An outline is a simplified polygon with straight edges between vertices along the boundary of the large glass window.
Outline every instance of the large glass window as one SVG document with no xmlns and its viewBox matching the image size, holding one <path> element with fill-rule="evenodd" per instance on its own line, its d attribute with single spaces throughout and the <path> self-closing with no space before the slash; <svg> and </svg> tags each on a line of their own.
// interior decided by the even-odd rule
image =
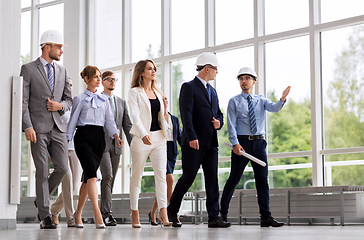
<svg viewBox="0 0 364 240">
<path fill-rule="evenodd" d="M 222 52 L 216 54 L 219 62 L 222 67 L 219 67 L 218 73 L 215 82 L 219 100 L 219 104 L 220 108 L 224 115 L 224 121 L 225 123 L 222 128 L 218 131 L 219 141 L 219 156 L 230 156 L 231 151 L 224 144 L 225 142 L 229 142 L 228 137 L 226 118 L 228 102 L 232 97 L 236 95 L 241 93 L 241 91 L 237 77 L 240 68 L 247 66 L 254 68 L 254 47 L 247 47 L 239 49 Z M 214 86 L 214 81 L 210 83 Z"/>
<path fill-rule="evenodd" d="M 308 36 L 304 36 L 266 44 L 266 97 L 275 103 L 280 99 L 285 88 L 291 85 L 291 90 L 287 98 L 287 102 L 283 108 L 279 113 L 267 113 L 267 128 L 266 130 L 268 142 L 268 153 L 305 151 L 311 150 L 311 104 L 310 91 L 309 40 Z M 264 81 L 264 79 L 259 79 L 258 75 L 258 81 Z"/>
<path fill-rule="evenodd" d="M 346 1 L 340 0 L 321 0 L 321 22 L 326 22 L 338 20 L 342 19 L 356 16 L 364 14 L 363 13 L 364 5 L 364 1 L 360 0 L 344 0 Z"/>
<path fill-rule="evenodd" d="M 172 70 L 172 94 L 170 103 L 172 107 L 171 108 L 172 114 L 178 116 L 180 119 L 179 106 L 179 96 L 180 90 L 182 83 L 193 80 L 194 78 L 197 74 L 195 63 L 197 58 L 196 57 L 172 62 L 171 67 L 172 67 L 171 72 Z"/>
<path fill-rule="evenodd" d="M 132 9 L 132 62 L 136 62 L 143 59 L 150 58 L 155 58 L 160 56 L 161 46 L 161 0 L 133 0 L 132 3 L 133 4 Z"/>
<path fill-rule="evenodd" d="M 364 185 L 364 180 L 363 176 L 364 168 L 364 153 L 354 153 L 350 154 L 343 154 L 329 155 L 325 156 L 326 184 L 328 186 L 345 186 L 360 185 L 360 186 Z"/>
<path fill-rule="evenodd" d="M 122 61 L 122 18 L 121 20 L 122 12 L 122 2 L 118 0 L 97 0 L 96 3 L 96 20 L 97 18 L 95 29 L 95 65 L 102 69 L 121 65 Z"/>
<path fill-rule="evenodd" d="M 269 165 L 279 165 L 277 170 L 271 171 L 268 172 L 269 186 L 271 188 L 277 188 L 300 187 L 307 187 L 312 186 L 312 170 L 311 166 L 312 158 L 310 157 L 297 157 L 293 158 L 277 158 L 269 160 Z"/>
<path fill-rule="evenodd" d="M 205 39 L 205 15 L 204 0 L 186 0 L 182 1 L 178 0 L 171 0 L 171 51 L 173 54 L 198 49 L 204 47 Z"/>
<path fill-rule="evenodd" d="M 254 11 L 253 0 L 246 1 L 226 0 L 215 0 L 216 8 L 215 6 L 216 16 L 216 45 L 221 44 L 238 41 L 244 39 L 253 38 L 254 34 Z"/>
<path fill-rule="evenodd" d="M 271 0 L 269 1 L 265 1 L 265 34 L 269 34 L 291 30 L 298 28 L 307 27 L 309 24 L 309 1 L 305 0 L 294 0 L 296 1 L 288 0 Z"/>
<path fill-rule="evenodd" d="M 24 8 L 32 6 L 31 5 L 31 0 L 21 0 L 21 7 Z"/>
<path fill-rule="evenodd" d="M 50 30 L 56 30 L 60 32 L 63 36 L 64 28 L 64 5 L 62 2 L 61 4 L 53 5 L 48 7 L 40 8 L 39 13 L 39 34 L 40 34 L 38 39 L 40 39 L 40 37 L 45 31 Z M 62 56 L 59 62 L 59 63 L 63 65 L 63 60 Z M 38 43 L 39 45 L 39 40 Z M 40 47 L 39 50 L 40 52 Z"/>
<path fill-rule="evenodd" d="M 31 12 L 29 11 L 25 12 L 24 11 L 21 15 L 21 59 L 21 64 L 24 64 L 29 62 L 30 60 L 31 36 Z"/>
<path fill-rule="evenodd" d="M 364 25 L 338 29 L 322 33 L 322 65 L 323 87 L 324 113 L 324 135 L 325 149 L 330 149 L 359 147 L 364 145 L 364 141 L 362 137 L 364 134 L 364 72 L 363 68 L 364 60 L 364 48 L 362 43 L 364 42 Z"/>
</svg>

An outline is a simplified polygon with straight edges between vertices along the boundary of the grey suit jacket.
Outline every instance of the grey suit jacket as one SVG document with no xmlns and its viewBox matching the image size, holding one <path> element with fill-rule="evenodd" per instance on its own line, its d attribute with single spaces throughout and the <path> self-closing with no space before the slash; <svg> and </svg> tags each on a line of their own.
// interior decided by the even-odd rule
<svg viewBox="0 0 364 240">
<path fill-rule="evenodd" d="M 47 76 L 43 66 L 39 58 L 38 59 L 22 66 L 20 75 L 23 76 L 23 91 L 22 114 L 22 130 L 24 131 L 29 128 L 33 128 L 36 133 L 46 133 L 52 130 L 55 124 L 61 132 L 66 132 L 67 126 L 60 116 L 66 111 L 68 111 L 72 105 L 72 97 L 66 68 L 58 64 L 54 63 L 54 75 L 55 77 L 53 93 L 51 87 Z M 47 98 L 48 98 L 54 101 L 62 103 L 63 107 L 62 111 L 51 112 L 47 110 Z"/>
<path fill-rule="evenodd" d="M 122 132 L 123 130 L 127 138 L 128 143 L 130 144 L 133 137 L 133 135 L 129 133 L 132 126 L 132 125 L 128 111 L 127 105 L 125 100 L 119 97 L 115 96 L 116 114 L 116 125 L 120 132 L 120 138 L 122 138 Z M 109 151 L 111 147 L 112 144 L 114 144 L 115 154 L 122 154 L 122 147 L 118 147 L 116 146 L 116 142 L 107 134 L 107 130 L 105 127 L 105 140 L 106 144 L 105 151 Z"/>
</svg>

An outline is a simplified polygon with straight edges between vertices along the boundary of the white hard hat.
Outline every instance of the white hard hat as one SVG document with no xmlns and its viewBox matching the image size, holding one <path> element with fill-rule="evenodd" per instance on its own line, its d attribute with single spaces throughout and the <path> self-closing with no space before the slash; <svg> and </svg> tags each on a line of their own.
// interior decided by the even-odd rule
<svg viewBox="0 0 364 240">
<path fill-rule="evenodd" d="M 253 78 L 257 78 L 257 74 L 256 73 L 252 68 L 248 67 L 244 67 L 240 69 L 238 74 L 237 77 L 238 79 L 240 75 L 249 75 L 255 77 Z"/>
<path fill-rule="evenodd" d="M 205 52 L 201 54 L 198 57 L 195 65 L 198 66 L 205 66 L 203 65 L 209 64 L 213 66 L 220 67 L 221 67 L 218 62 L 216 55 L 210 52 Z"/>
<path fill-rule="evenodd" d="M 40 40 L 40 45 L 49 44 L 54 44 L 65 45 L 64 42 L 63 37 L 61 33 L 55 30 L 48 30 L 43 33 Z"/>
</svg>

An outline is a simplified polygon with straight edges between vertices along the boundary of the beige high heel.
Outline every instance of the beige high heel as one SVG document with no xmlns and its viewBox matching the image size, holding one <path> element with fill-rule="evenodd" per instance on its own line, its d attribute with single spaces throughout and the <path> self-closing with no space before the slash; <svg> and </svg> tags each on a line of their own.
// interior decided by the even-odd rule
<svg viewBox="0 0 364 240">
<path fill-rule="evenodd" d="M 136 224 L 132 223 L 132 227 L 135 228 L 141 228 L 141 224 L 139 223 L 134 223 Z M 130 214 L 130 218 L 132 219 L 132 214 Z"/>
<path fill-rule="evenodd" d="M 84 227 L 83 223 L 79 224 L 77 224 L 76 216 L 77 212 L 74 212 L 75 226 L 77 228 L 83 228 Z M 81 221 L 82 223 L 82 219 L 81 217 Z"/>
<path fill-rule="evenodd" d="M 161 228 L 162 228 L 164 224 L 164 227 L 167 227 L 172 226 L 173 223 L 171 222 L 164 222 L 164 220 L 159 216 L 158 215 L 158 220 L 159 220 L 161 224 Z"/>
<path fill-rule="evenodd" d="M 106 227 L 104 223 L 100 224 L 96 224 L 96 218 L 94 215 L 94 220 L 96 228 L 97 229 L 102 229 L 106 228 Z"/>
</svg>

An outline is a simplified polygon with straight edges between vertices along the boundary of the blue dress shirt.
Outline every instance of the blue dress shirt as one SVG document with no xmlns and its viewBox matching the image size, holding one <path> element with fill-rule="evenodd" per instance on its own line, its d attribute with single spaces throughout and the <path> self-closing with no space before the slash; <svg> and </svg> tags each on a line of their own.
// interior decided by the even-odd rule
<svg viewBox="0 0 364 240">
<path fill-rule="evenodd" d="M 76 126 L 83 126 L 88 125 L 101 126 L 105 126 L 112 139 L 114 134 L 120 134 L 120 132 L 117 128 L 114 119 L 114 117 L 109 104 L 107 98 L 97 93 L 98 92 L 93 93 L 86 89 L 83 93 L 78 95 L 73 99 L 73 103 L 71 115 L 69 123 L 67 129 L 67 139 L 70 140 L 72 139 Z"/>
<path fill-rule="evenodd" d="M 227 111 L 227 128 L 229 135 L 229 139 L 233 146 L 234 145 L 239 144 L 237 137 L 237 135 L 253 135 L 250 128 L 250 117 L 247 96 L 249 95 L 243 92 L 242 93 L 233 97 L 229 101 Z M 264 123 L 265 119 L 265 111 L 274 112 L 279 112 L 282 108 L 286 101 L 282 102 L 280 99 L 277 103 L 274 103 L 268 99 L 261 95 L 257 95 L 251 94 L 256 117 L 257 131 L 256 135 L 265 135 L 265 127 Z"/>
</svg>

